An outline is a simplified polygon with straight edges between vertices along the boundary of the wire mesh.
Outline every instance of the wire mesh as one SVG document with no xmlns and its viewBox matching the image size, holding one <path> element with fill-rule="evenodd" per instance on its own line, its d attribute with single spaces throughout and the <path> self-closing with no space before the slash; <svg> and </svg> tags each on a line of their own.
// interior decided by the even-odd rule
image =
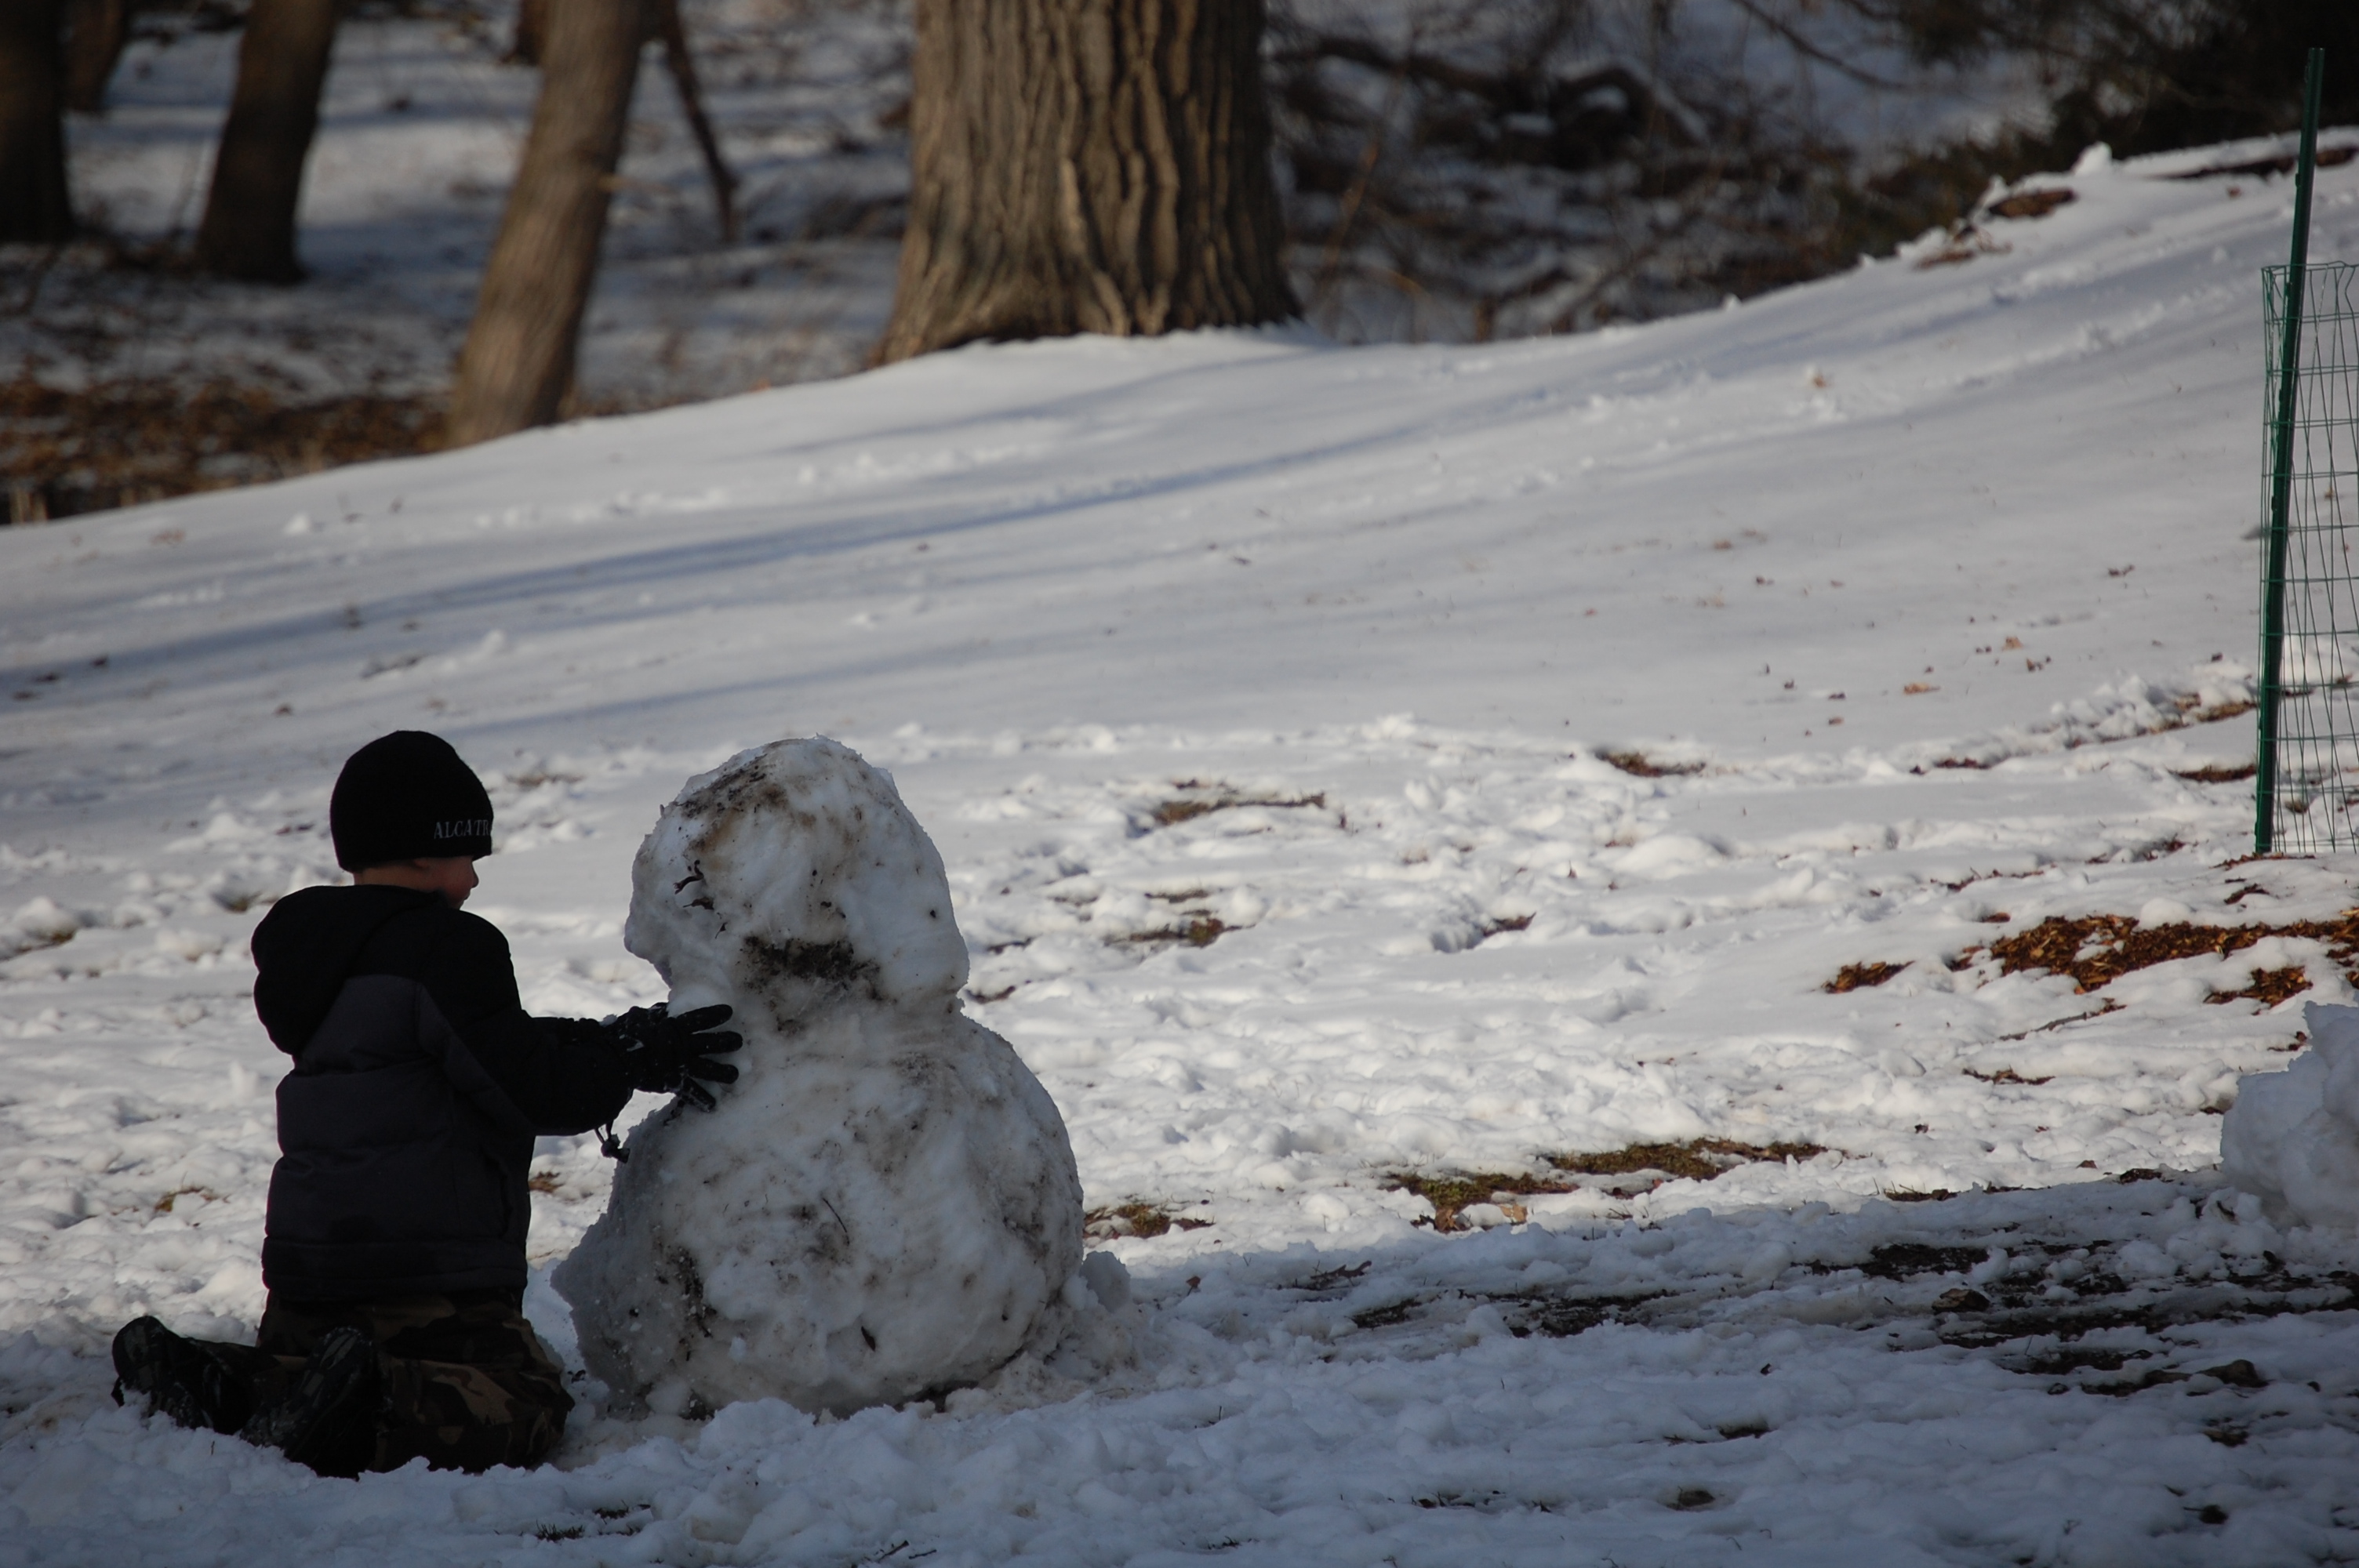
<svg viewBox="0 0 2359 1568">
<path fill-rule="evenodd" d="M 2264 481 L 2264 526 L 2272 525 L 2277 468 L 2287 447 L 2290 451 L 2282 584 L 2270 581 L 2271 547 L 2263 549 L 2262 587 L 2265 618 L 2271 592 L 2281 592 L 2282 635 L 2276 662 L 2276 767 L 2271 806 L 2274 849 L 2280 853 L 2309 854 L 2359 849 L 2359 265 L 2340 262 L 2309 265 L 2303 271 L 2292 417 L 2278 406 L 2289 268 L 2266 270 L 2269 460 Z"/>
</svg>

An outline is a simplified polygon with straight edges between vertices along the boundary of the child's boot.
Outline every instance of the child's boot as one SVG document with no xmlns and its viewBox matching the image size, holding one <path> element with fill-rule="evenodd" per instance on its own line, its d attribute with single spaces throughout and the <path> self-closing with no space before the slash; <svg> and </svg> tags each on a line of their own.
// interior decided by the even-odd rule
<svg viewBox="0 0 2359 1568">
<path fill-rule="evenodd" d="M 240 1346 L 215 1346 L 182 1337 L 150 1314 L 136 1319 L 119 1331 L 113 1343 L 113 1358 L 119 1378 L 114 1394 L 119 1404 L 126 1389 L 147 1397 L 150 1412 L 160 1411 L 182 1427 L 234 1433 L 250 1417 L 255 1399 L 252 1369 L 240 1364 L 258 1354 Z"/>
<path fill-rule="evenodd" d="M 255 1412 L 239 1435 L 255 1444 L 278 1447 L 289 1460 L 303 1464 L 323 1476 L 355 1476 L 374 1455 L 384 1400 L 384 1381 L 380 1358 L 370 1336 L 357 1327 L 341 1326 L 329 1330 L 285 1394 Z"/>
</svg>

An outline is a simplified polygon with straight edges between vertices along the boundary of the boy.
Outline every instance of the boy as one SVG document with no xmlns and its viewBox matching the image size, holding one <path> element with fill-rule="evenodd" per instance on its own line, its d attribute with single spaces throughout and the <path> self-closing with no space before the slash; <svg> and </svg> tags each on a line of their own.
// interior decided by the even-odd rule
<svg viewBox="0 0 2359 1568">
<path fill-rule="evenodd" d="M 346 762 L 332 796 L 330 822 L 339 864 L 353 873 L 353 886 L 308 888 L 278 902 L 253 935 L 256 1009 L 272 1041 L 295 1060 L 277 1093 L 281 1157 L 271 1179 L 262 1264 L 268 1299 L 255 1348 L 181 1339 L 149 1316 L 125 1326 L 113 1347 L 120 1381 L 183 1425 L 238 1433 L 329 1476 L 392 1469 L 422 1455 L 436 1468 L 538 1465 L 556 1445 L 571 1402 L 560 1368 L 523 1317 L 529 1163 L 538 1134 L 576 1134 L 612 1122 L 636 1089 L 677 1093 L 711 1108 L 703 1081 L 733 1083 L 737 1070 L 705 1054 L 739 1049 L 723 1006 L 669 1018 L 659 1005 L 604 1023 L 529 1017 L 521 1007 L 506 941 L 492 925 L 460 909 L 477 883 L 473 861 L 491 852 L 492 805 L 480 781 L 445 741 L 403 730 L 373 741 Z"/>
</svg>

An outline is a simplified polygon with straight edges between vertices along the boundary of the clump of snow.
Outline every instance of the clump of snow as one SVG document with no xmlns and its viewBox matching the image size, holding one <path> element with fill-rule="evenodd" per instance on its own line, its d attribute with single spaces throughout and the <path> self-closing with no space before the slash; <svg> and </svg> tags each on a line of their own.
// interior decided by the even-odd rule
<svg viewBox="0 0 2359 1568">
<path fill-rule="evenodd" d="M 5 925 L 0 925 L 0 958 L 35 948 L 60 944 L 71 939 L 89 922 L 45 896 L 38 896 L 22 905 Z"/>
<path fill-rule="evenodd" d="M 745 1037 L 740 1080 L 710 1116 L 676 1107 L 634 1132 L 606 1213 L 555 1277 L 574 1312 L 585 1363 L 628 1407 L 677 1415 L 765 1396 L 837 1412 L 968 1387 L 1001 1370 L 1027 1349 L 1050 1355 L 1079 1313 L 1117 1292 L 1081 1275 L 1082 1209 L 1074 1158 L 1056 1105 L 1006 1041 L 958 1011 L 967 965 L 940 858 L 886 777 L 840 743 L 783 740 L 690 781 L 640 849 L 625 943 L 664 974 L 678 1011 L 725 1000 Z"/>
<path fill-rule="evenodd" d="M 2234 1186 L 2260 1197 L 2270 1218 L 2277 1222 L 2359 1229 L 2359 1008 L 2312 1003 L 2305 1009 L 2310 1044 L 2288 1071 L 2245 1076 L 2222 1130 L 2223 1173 Z"/>
</svg>

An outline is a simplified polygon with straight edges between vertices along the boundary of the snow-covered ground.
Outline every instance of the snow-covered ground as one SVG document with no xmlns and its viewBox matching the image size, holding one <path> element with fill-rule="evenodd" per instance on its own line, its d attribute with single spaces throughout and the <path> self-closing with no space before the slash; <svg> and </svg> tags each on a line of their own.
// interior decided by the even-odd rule
<svg viewBox="0 0 2359 1568">
<path fill-rule="evenodd" d="M 2290 200 L 2282 180 L 2161 178 L 2251 147 L 2059 176 L 2078 200 L 1943 266 L 1923 251 L 1724 312 L 1583 338 L 1472 349 L 1336 349 L 1290 331 L 970 349 L 875 373 L 0 535 L 0 1562 L 1256 1563 L 2275 1563 L 2359 1556 L 2359 1241 L 2272 1226 L 2209 1172 L 2234 1080 L 2298 1049 L 2299 1005 L 2206 999 L 2299 964 L 2320 1001 L 2352 998 L 2322 939 L 2293 935 L 2140 969 L 2098 989 L 1995 961 L 1989 946 L 2057 914 L 2233 925 L 2332 917 L 2349 903 L 2347 861 L 2249 862 L 2249 786 L 2179 776 L 2248 758 L 2250 672 L 2260 373 L 2257 269 L 2280 256 Z M 277 1059 L 250 1014 L 245 940 L 265 900 L 330 874 L 324 798 L 343 754 L 395 726 L 437 729 L 492 777 L 503 837 L 475 904 L 511 934 L 528 1004 L 595 1015 L 661 994 L 618 939 L 637 841 L 686 775 L 781 734 L 831 733 L 887 769 L 943 852 L 973 958 L 970 1011 L 1015 1043 L 1065 1112 L 1091 1205 L 1159 1204 L 1200 1225 L 1113 1240 L 1145 1305 L 1137 1367 L 1069 1400 L 981 1395 L 821 1423 L 774 1402 L 629 1425 L 588 1407 L 557 1469 L 323 1481 L 236 1443 L 143 1422 L 107 1401 L 106 1338 L 143 1310 L 194 1333 L 250 1333 Z M 1439 1234 L 1395 1173 L 1555 1175 L 1544 1158 L 1702 1138 L 1822 1149 L 1700 1180 L 1561 1178 Z M 545 1146 L 533 1253 L 553 1264 L 600 1211 L 608 1175 L 586 1139 Z M 2359 254 L 2359 167 L 2322 172 L 2313 256 Z M 1880 987 L 1821 989 L 1861 962 L 1907 964 Z M 570 1352 L 562 1302 L 537 1281 L 531 1310 Z"/>
</svg>

